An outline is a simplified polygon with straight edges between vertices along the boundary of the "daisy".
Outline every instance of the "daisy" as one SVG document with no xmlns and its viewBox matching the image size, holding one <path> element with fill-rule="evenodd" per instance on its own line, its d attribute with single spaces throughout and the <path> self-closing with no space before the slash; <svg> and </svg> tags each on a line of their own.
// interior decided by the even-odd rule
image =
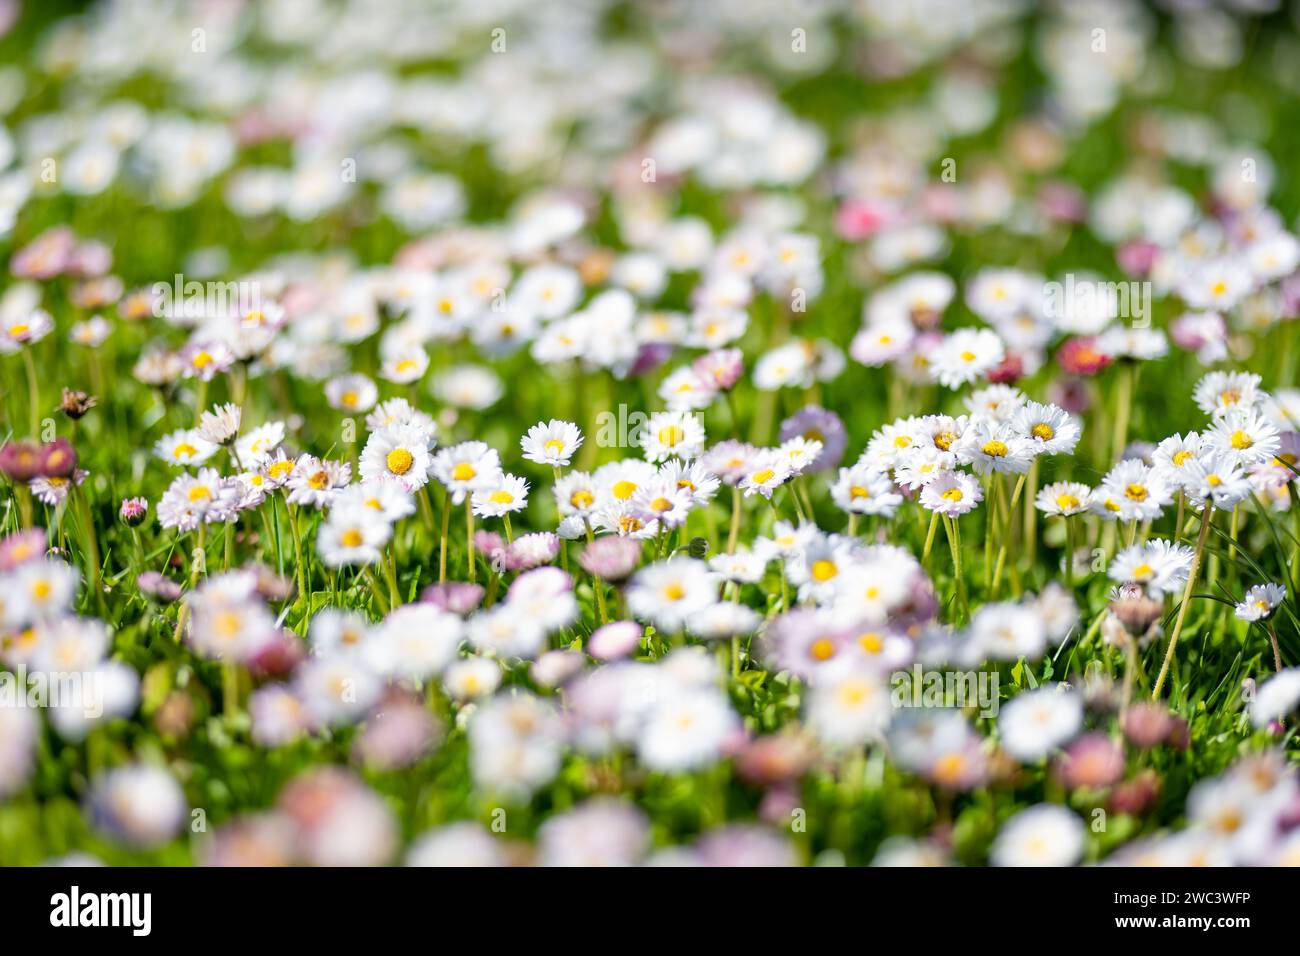
<svg viewBox="0 0 1300 956">
<path fill-rule="evenodd" d="M 996 333 L 988 329 L 963 328 L 951 333 L 928 354 L 929 376 L 945 386 L 954 389 L 981 377 L 1001 363 L 1006 355 L 1002 341 Z"/>
<path fill-rule="evenodd" d="M 484 487 L 472 493 L 471 504 L 474 515 L 482 517 L 499 517 L 523 510 L 527 506 L 528 496 L 528 484 L 526 480 L 510 474 L 498 473 L 490 483 L 485 483 Z"/>
<path fill-rule="evenodd" d="M 755 584 L 762 580 L 768 562 L 755 552 L 742 548 L 733 553 L 715 555 L 709 559 L 710 569 L 716 573 L 721 581 L 742 584 Z"/>
<path fill-rule="evenodd" d="M 656 476 L 640 487 L 630 502 L 631 511 L 648 524 L 657 523 L 656 532 L 660 529 L 675 529 L 685 524 L 694 503 L 691 494 L 670 480 L 660 476 Z"/>
<path fill-rule="evenodd" d="M 76 569 L 61 561 L 51 558 L 40 558 L 22 563 L 7 577 L 3 602 L 0 608 L 5 626 L 16 629 L 22 629 L 36 622 L 51 619 L 67 612 L 76 594 L 80 576 Z"/>
<path fill-rule="evenodd" d="M 1040 490 L 1035 500 L 1036 507 L 1041 511 L 1050 515 L 1072 516 L 1086 512 L 1093 491 L 1088 486 L 1077 482 L 1062 481 L 1047 485 Z"/>
<path fill-rule="evenodd" d="M 203 468 L 194 475 L 182 475 L 174 480 L 160 499 L 157 511 L 162 528 L 173 528 L 183 532 L 195 530 L 202 523 L 222 522 L 234 518 L 236 511 L 236 504 L 241 496 L 238 480 L 222 478 L 215 469 Z"/>
<path fill-rule="evenodd" d="M 1173 499 L 1172 489 L 1153 470 L 1138 459 L 1124 459 L 1108 472 L 1098 490 L 1107 499 L 1117 503 L 1117 509 L 1111 509 L 1119 519 L 1125 521 L 1148 521 L 1157 519 Z"/>
<path fill-rule="evenodd" d="M 324 388 L 326 399 L 330 407 L 351 413 L 368 412 L 374 405 L 378 396 L 378 391 L 374 382 L 367 376 L 358 373 L 332 378 L 326 382 Z"/>
<path fill-rule="evenodd" d="M 703 450 L 705 439 L 705 430 L 699 417 L 692 413 L 681 411 L 657 412 L 650 416 L 641 432 L 640 443 L 648 462 L 658 463 L 674 455 L 687 461 L 698 457 Z"/>
<path fill-rule="evenodd" d="M 773 494 L 791 475 L 788 460 L 779 453 L 769 449 L 759 450 L 749 464 L 745 475 L 738 485 L 747 497 L 757 494 L 770 500 Z"/>
<path fill-rule="evenodd" d="M 412 493 L 406 490 L 400 483 L 379 478 L 349 485 L 339 491 L 334 500 L 333 507 L 367 507 L 391 524 L 415 513 L 416 506 Z"/>
<path fill-rule="evenodd" d="M 1199 433 L 1192 431 L 1185 435 L 1175 434 L 1164 439 L 1156 447 L 1152 453 L 1153 472 L 1169 485 L 1185 489 L 1191 481 L 1191 470 L 1188 466 L 1196 461 L 1200 453 L 1203 443 Z"/>
<path fill-rule="evenodd" d="M 347 486 L 351 480 L 351 463 L 320 459 L 310 454 L 305 454 L 298 458 L 286 483 L 289 503 L 319 508 L 328 507 L 340 489 Z"/>
<path fill-rule="evenodd" d="M 398 384 L 408 384 L 418 381 L 427 371 L 430 361 L 428 352 L 422 346 L 408 346 L 400 349 L 385 357 L 381 365 L 380 376 L 386 380 Z"/>
<path fill-rule="evenodd" d="M 949 471 L 957 464 L 957 456 L 950 452 L 942 452 L 934 448 L 914 447 L 897 457 L 894 472 L 894 479 L 898 485 L 911 491 L 919 490 L 932 480 Z M 869 467 L 859 462 L 857 468 Z"/>
<path fill-rule="evenodd" d="M 757 631 L 762 622 L 762 617 L 754 610 L 744 605 L 731 601 L 724 601 L 705 608 L 690 618 L 686 629 L 693 635 L 704 640 L 721 640 L 751 634 Z"/>
<path fill-rule="evenodd" d="M 1018 813 L 1005 823 L 995 839 L 990 852 L 990 861 L 997 866 L 1072 866 L 1080 860 L 1085 848 L 1085 829 L 1078 817 L 1065 808 L 1055 804 L 1038 804 Z"/>
<path fill-rule="evenodd" d="M 1054 405 L 1029 401 L 1012 416 L 1012 424 L 1017 432 L 1033 443 L 1036 454 L 1073 454 L 1081 436 L 1081 426 L 1069 413 Z"/>
<path fill-rule="evenodd" d="M 1211 372 L 1202 378 L 1194 388 L 1193 398 L 1199 408 L 1205 413 L 1216 417 L 1234 409 L 1254 409 L 1267 397 L 1258 387 L 1261 381 L 1261 377 L 1253 373 L 1237 372 Z"/>
<path fill-rule="evenodd" d="M 959 461 L 970 465 L 979 474 L 1022 474 L 1028 471 L 1037 450 L 1033 440 L 1022 436 L 1012 425 L 979 419 L 972 422 L 953 449 Z"/>
<path fill-rule="evenodd" d="M 1242 621 L 1253 622 L 1265 619 L 1271 616 L 1286 598 L 1286 587 L 1273 583 L 1267 583 L 1253 586 L 1245 593 L 1243 601 L 1236 605 L 1235 614 Z"/>
<path fill-rule="evenodd" d="M 713 499 L 720 485 L 720 479 L 712 473 L 699 461 L 684 462 L 678 459 L 671 459 L 660 466 L 658 476 L 689 495 L 693 505 L 700 506 L 705 505 Z"/>
<path fill-rule="evenodd" d="M 878 672 L 869 668 L 851 668 L 835 674 L 831 679 L 820 681 L 811 689 L 808 702 L 807 721 L 809 728 L 821 742 L 833 748 L 847 748 L 858 747 L 881 736 L 888 726 L 892 713 L 890 690 Z"/>
<path fill-rule="evenodd" d="M 427 483 L 432 460 L 429 450 L 427 434 L 415 425 L 401 424 L 384 427 L 370 434 L 359 460 L 360 476 L 366 480 L 387 480 L 396 482 L 409 492 L 414 492 Z"/>
<path fill-rule="evenodd" d="M 808 439 L 802 436 L 795 436 L 782 443 L 777 449 L 777 454 L 785 458 L 792 475 L 800 474 L 820 457 L 823 446 L 822 442 L 814 439 Z"/>
<path fill-rule="evenodd" d="M 392 425 L 412 425 L 424 432 L 432 447 L 437 430 L 437 425 L 431 416 L 415 408 L 406 399 L 398 397 L 378 403 L 365 419 L 366 428 L 373 432 Z"/>
<path fill-rule="evenodd" d="M 156 456 L 176 467 L 188 467 L 202 463 L 217 453 L 218 446 L 207 440 L 195 429 L 174 431 L 155 442 L 154 451 Z"/>
<path fill-rule="evenodd" d="M 867 367 L 879 367 L 894 361 L 910 352 L 916 337 L 916 331 L 911 321 L 903 317 L 875 321 L 864 327 L 856 334 L 849 347 L 849 354 L 854 360 Z"/>
<path fill-rule="evenodd" d="M 645 717 L 637 737 L 637 756 L 646 767 L 666 773 L 679 773 L 709 764 L 721 758 L 724 745 L 741 730 L 742 724 L 722 691 L 709 687 L 692 688 L 672 692 L 664 701 L 655 705 Z"/>
<path fill-rule="evenodd" d="M 888 476 L 862 465 L 856 465 L 851 468 L 841 468 L 838 479 L 831 489 L 832 500 L 843 510 L 852 514 L 869 514 L 882 515 L 887 518 L 891 518 L 904 498 L 896 491 Z"/>
<path fill-rule="evenodd" d="M 54 327 L 54 322 L 50 314 L 42 309 L 36 309 L 25 315 L 6 319 L 0 326 L 0 352 L 11 353 L 19 351 L 23 346 L 35 343 L 50 333 Z"/>
<path fill-rule="evenodd" d="M 1210 429 L 1205 433 L 1204 442 L 1209 449 L 1221 453 L 1237 464 L 1245 466 L 1269 461 L 1275 457 L 1280 449 L 1280 435 L 1276 426 L 1254 409 L 1238 408 L 1229 410 L 1218 416 Z"/>
<path fill-rule="evenodd" d="M 1225 454 L 1203 454 L 1187 465 L 1184 489 L 1189 499 L 1199 505 L 1208 501 L 1220 509 L 1230 509 L 1252 495 L 1253 488 L 1243 469 L 1232 456 Z"/>
<path fill-rule="evenodd" d="M 637 617 L 648 620 L 663 631 L 674 632 L 680 630 L 691 616 L 717 601 L 717 579 L 704 562 L 689 557 L 675 557 L 642 569 L 633 576 L 627 591 L 627 605 L 630 612 Z"/>
<path fill-rule="evenodd" d="M 1001 745 L 1005 750 L 1022 763 L 1034 763 L 1044 758 L 1078 734 L 1082 729 L 1084 716 L 1082 695 L 1057 685 L 1043 685 L 1036 689 L 1023 691 L 1002 706 L 997 722 Z"/>
<path fill-rule="evenodd" d="M 528 432 L 520 441 L 524 459 L 536 463 L 555 467 L 568 466 L 574 453 L 583 445 L 584 437 L 576 424 L 555 419 L 551 419 L 548 423 L 540 423 L 531 427 Z"/>
<path fill-rule="evenodd" d="M 922 488 L 919 498 L 921 505 L 931 511 L 935 511 L 948 517 L 955 518 L 970 512 L 979 504 L 983 496 L 983 491 L 979 481 L 967 473 L 956 471 L 949 471 L 929 482 Z"/>
<path fill-rule="evenodd" d="M 237 441 L 235 447 L 239 462 L 246 467 L 256 467 L 267 461 L 274 450 L 283 442 L 286 433 L 285 422 L 275 421 L 260 426 L 248 432 Z"/>
<path fill-rule="evenodd" d="M 238 434 L 242 418 L 242 412 L 239 406 L 232 403 L 219 406 L 210 411 L 205 410 L 201 415 L 199 424 L 196 430 L 200 437 L 215 445 L 225 445 L 231 443 Z"/>
<path fill-rule="evenodd" d="M 381 549 L 387 544 L 392 532 L 391 524 L 371 508 L 353 506 L 332 507 L 317 533 L 317 547 L 323 563 L 329 567 L 359 564 L 371 564 L 379 560 Z"/>
<path fill-rule="evenodd" d="M 458 505 L 464 502 L 466 496 L 491 485 L 501 472 L 498 453 L 482 441 L 466 441 L 439 451 L 434 457 L 432 463 L 432 472 L 446 488 L 454 503 Z"/>
<path fill-rule="evenodd" d="M 964 403 L 973 416 L 997 422 L 1006 422 L 1012 420 L 1018 411 L 1024 407 L 1027 398 L 1020 390 L 1005 384 L 994 384 L 971 392 L 964 397 Z"/>
<path fill-rule="evenodd" d="M 1108 570 L 1109 577 L 1119 583 L 1135 582 L 1146 587 L 1148 591 L 1156 595 L 1176 593 L 1184 586 L 1191 569 L 1193 551 L 1189 547 L 1175 544 L 1163 539 L 1153 539 L 1145 544 L 1135 544 L 1120 551 L 1110 563 Z"/>
</svg>

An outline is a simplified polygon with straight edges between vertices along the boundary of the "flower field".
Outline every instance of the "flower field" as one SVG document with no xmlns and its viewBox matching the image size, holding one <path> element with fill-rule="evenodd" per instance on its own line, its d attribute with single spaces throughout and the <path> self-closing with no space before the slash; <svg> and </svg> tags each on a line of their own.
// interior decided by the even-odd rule
<svg viewBox="0 0 1300 956">
<path fill-rule="evenodd" d="M 1040 3 L 1005 0 L 711 0 L 707 3 L 538 0 L 125 0 L 80 4 L 0 2 L 0 865 L 1274 866 L 1300 863 L 1300 484 L 1296 327 L 1300 314 L 1300 6 L 1278 0 Z"/>
</svg>

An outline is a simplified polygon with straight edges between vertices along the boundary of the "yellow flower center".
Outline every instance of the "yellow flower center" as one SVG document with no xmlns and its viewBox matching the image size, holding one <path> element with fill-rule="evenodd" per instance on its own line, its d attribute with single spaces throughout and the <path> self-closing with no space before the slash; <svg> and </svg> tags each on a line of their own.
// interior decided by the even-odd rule
<svg viewBox="0 0 1300 956">
<path fill-rule="evenodd" d="M 1133 577 L 1137 580 L 1146 580 L 1153 576 L 1154 572 L 1153 568 L 1148 563 L 1142 563 L 1133 569 Z"/>
<path fill-rule="evenodd" d="M 849 489 L 850 499 L 855 500 L 862 498 L 869 498 L 870 496 L 869 490 L 861 486 L 853 486 Z"/>
<path fill-rule="evenodd" d="M 1144 485 L 1136 483 L 1129 483 L 1125 489 L 1125 496 L 1132 501 L 1140 502 L 1145 501 L 1148 496 L 1148 491 Z"/>
<path fill-rule="evenodd" d="M 671 601 L 678 601 L 684 598 L 686 592 L 680 583 L 674 582 L 666 586 L 663 590 L 663 594 L 665 598 Z"/>
<path fill-rule="evenodd" d="M 830 639 L 824 638 L 820 638 L 812 643 L 810 647 L 810 654 L 815 660 L 823 662 L 833 657 L 835 653 L 835 645 Z"/>
<path fill-rule="evenodd" d="M 514 495 L 503 489 L 491 493 L 490 497 L 490 501 L 497 504 L 507 504 L 512 503 L 515 499 Z"/>
<path fill-rule="evenodd" d="M 206 486 L 200 485 L 196 485 L 189 490 L 187 497 L 189 501 L 193 503 L 211 499 L 212 496 L 210 491 Z"/>
<path fill-rule="evenodd" d="M 189 459 L 197 454 L 197 448 L 188 442 L 180 442 L 174 449 L 174 456 L 178 458 L 183 457 Z"/>
<path fill-rule="evenodd" d="M 970 351 L 965 351 L 961 353 L 960 358 L 967 363 L 974 362 L 977 358 L 976 354 Z"/>
<path fill-rule="evenodd" d="M 947 490 L 942 493 L 941 497 L 945 500 L 953 502 L 957 502 L 963 499 L 962 489 L 954 487 Z"/>
<path fill-rule="evenodd" d="M 663 513 L 672 509 L 673 503 L 670 499 L 661 496 L 654 499 L 651 503 L 651 509 L 657 512 Z"/>
<path fill-rule="evenodd" d="M 936 447 L 944 451 L 948 451 L 953 443 L 956 439 L 956 435 L 950 431 L 941 432 L 934 436 L 933 441 Z"/>
<path fill-rule="evenodd" d="M 883 648 L 883 641 L 880 635 L 875 632 L 866 632 L 859 637 L 858 642 L 861 648 L 867 652 L 873 654 L 879 653 Z"/>
<path fill-rule="evenodd" d="M 1066 493 L 1057 496 L 1056 503 L 1060 509 L 1064 511 L 1076 509 L 1080 506 L 1080 501 L 1076 496 Z"/>
<path fill-rule="evenodd" d="M 1008 447 L 1004 442 L 995 439 L 987 442 L 982 446 L 982 452 L 991 457 L 1005 457 L 1009 451 Z"/>
<path fill-rule="evenodd" d="M 823 559 L 813 563 L 811 570 L 812 577 L 819 582 L 825 582 L 837 576 L 838 570 L 834 562 Z"/>
<path fill-rule="evenodd" d="M 363 536 L 359 530 L 352 528 L 344 532 L 341 537 L 341 542 L 345 547 L 354 548 L 361 546 L 364 540 Z"/>
<path fill-rule="evenodd" d="M 409 451 L 403 448 L 395 448 L 386 455 L 386 464 L 389 471 L 397 475 L 402 475 L 409 471 L 413 464 L 413 456 Z"/>
<path fill-rule="evenodd" d="M 1034 437 L 1043 441 L 1049 441 L 1054 438 L 1055 432 L 1053 428 L 1050 424 L 1044 422 L 1036 424 L 1032 429 L 1031 432 Z"/>
<path fill-rule="evenodd" d="M 685 436 L 683 429 L 676 425 L 669 425 L 660 429 L 658 433 L 658 438 L 661 443 L 672 448 L 683 441 Z"/>
<path fill-rule="evenodd" d="M 581 489 L 572 493 L 570 500 L 571 505 L 577 508 L 584 509 L 590 507 L 594 502 L 594 497 L 591 492 L 584 489 Z"/>
<path fill-rule="evenodd" d="M 1251 448 L 1255 442 L 1247 433 L 1239 429 L 1232 434 L 1230 441 L 1232 446 L 1238 450 L 1245 450 Z"/>
<path fill-rule="evenodd" d="M 464 482 L 469 481 L 476 477 L 477 473 L 473 466 L 468 463 L 463 462 L 454 466 L 451 474 L 453 481 Z"/>
<path fill-rule="evenodd" d="M 612 492 L 615 497 L 620 500 L 627 500 L 636 492 L 637 486 L 634 482 L 626 480 L 621 480 L 612 485 Z"/>
<path fill-rule="evenodd" d="M 759 485 L 763 484 L 769 481 L 774 477 L 775 473 L 772 469 L 764 469 L 752 475 L 751 479 L 754 484 Z"/>
<path fill-rule="evenodd" d="M 1173 465 L 1180 467 L 1183 466 L 1187 461 L 1193 457 L 1193 453 L 1189 450 L 1184 449 L 1174 454 L 1171 459 Z"/>
</svg>

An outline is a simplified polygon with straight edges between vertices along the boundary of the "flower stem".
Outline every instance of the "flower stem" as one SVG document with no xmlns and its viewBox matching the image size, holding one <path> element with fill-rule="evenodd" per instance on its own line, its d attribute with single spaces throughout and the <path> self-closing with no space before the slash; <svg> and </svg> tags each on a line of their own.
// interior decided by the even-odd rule
<svg viewBox="0 0 1300 956">
<path fill-rule="evenodd" d="M 970 615 L 966 584 L 963 573 L 961 555 L 962 549 L 958 519 L 945 516 L 945 531 L 949 542 L 953 563 L 954 574 L 959 604 L 962 611 L 964 621 L 969 621 Z"/>
<path fill-rule="evenodd" d="M 1153 689 L 1152 700 L 1159 699 L 1162 687 L 1174 658 L 1177 644 L 1200 566 L 1202 556 L 1214 512 L 1213 507 L 1207 504 L 1201 518 L 1201 526 L 1191 567 L 1174 627 L 1160 671 Z"/>
<path fill-rule="evenodd" d="M 469 497 L 467 496 L 465 504 L 466 518 L 467 566 L 468 578 L 471 583 L 476 582 L 476 569 L 475 565 L 476 559 L 474 539 L 474 517 Z"/>
</svg>

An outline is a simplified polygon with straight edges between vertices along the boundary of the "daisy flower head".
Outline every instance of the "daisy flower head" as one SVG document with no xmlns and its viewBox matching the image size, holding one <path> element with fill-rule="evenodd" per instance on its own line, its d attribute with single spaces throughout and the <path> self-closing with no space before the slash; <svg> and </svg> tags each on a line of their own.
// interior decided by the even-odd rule
<svg viewBox="0 0 1300 956">
<path fill-rule="evenodd" d="M 219 342 L 193 342 L 185 346 L 180 353 L 182 373 L 186 378 L 195 378 L 206 382 L 227 371 L 236 362 L 236 357 L 229 347 Z"/>
<path fill-rule="evenodd" d="M 283 442 L 286 432 L 285 422 L 275 421 L 258 426 L 239 438 L 235 445 L 236 454 L 240 463 L 247 468 L 259 466 L 268 460 L 275 449 Z"/>
<path fill-rule="evenodd" d="M 405 398 L 396 397 L 378 403 L 366 417 L 365 424 L 368 430 L 375 431 L 385 427 L 396 425 L 412 425 L 424 432 L 429 440 L 430 447 L 434 446 L 437 429 L 437 424 L 430 415 L 413 407 Z"/>
<path fill-rule="evenodd" d="M 485 482 L 483 487 L 472 492 L 471 505 L 474 514 L 480 517 L 499 517 L 523 510 L 527 506 L 529 485 L 527 481 L 521 477 L 499 472 L 491 482 Z"/>
<path fill-rule="evenodd" d="M 54 320 L 47 311 L 38 308 L 24 315 L 8 318 L 0 324 L 0 353 L 16 353 L 24 346 L 35 343 L 50 333 L 54 327 Z"/>
<path fill-rule="evenodd" d="M 990 329 L 963 328 L 955 331 L 943 339 L 928 355 L 928 369 L 932 379 L 951 389 L 956 389 L 965 384 L 979 379 L 1001 363 L 1005 356 L 1005 347 L 1000 337 Z"/>
<path fill-rule="evenodd" d="M 1207 414 L 1216 417 L 1235 409 L 1255 409 L 1268 397 L 1259 388 L 1261 377 L 1253 373 L 1216 371 L 1207 374 L 1198 382 L 1193 391 L 1193 398 L 1198 407 Z"/>
<path fill-rule="evenodd" d="M 680 368 L 669 374 L 659 386 L 658 393 L 671 411 L 699 410 L 706 408 L 713 403 L 719 392 L 706 380 L 702 379 L 692 366 Z"/>
<path fill-rule="evenodd" d="M 1205 434 L 1205 444 L 1214 451 L 1220 453 L 1239 465 L 1246 466 L 1271 461 L 1279 452 L 1281 445 L 1280 434 L 1276 426 L 1256 410 L 1239 408 L 1230 410 L 1217 417 L 1210 429 Z"/>
<path fill-rule="evenodd" d="M 381 365 L 380 376 L 386 380 L 398 384 L 408 384 L 418 381 L 427 371 L 430 361 L 428 351 L 420 345 L 398 348 L 385 357 Z"/>
<path fill-rule="evenodd" d="M 1130 458 L 1119 462 L 1104 478 L 1098 492 L 1106 503 L 1103 507 L 1121 521 L 1154 521 L 1173 500 L 1173 491 L 1154 470 L 1138 459 Z"/>
<path fill-rule="evenodd" d="M 756 446 L 737 440 L 726 440 L 713 446 L 701 457 L 700 462 L 709 472 L 717 476 L 724 483 L 733 487 L 738 486 L 749 470 L 749 466 L 760 451 Z"/>
<path fill-rule="evenodd" d="M 202 523 L 223 522 L 234 518 L 241 491 L 237 479 L 223 479 L 215 469 L 203 468 L 194 475 L 183 475 L 175 478 L 159 501 L 157 511 L 160 524 L 165 529 L 173 528 L 182 532 L 195 530 Z"/>
<path fill-rule="evenodd" d="M 1021 763 L 1033 763 L 1043 759 L 1082 730 L 1084 715 L 1082 695 L 1058 685 L 1045 685 L 1019 693 L 1003 706 L 998 716 L 997 723 L 1002 747 Z"/>
<path fill-rule="evenodd" d="M 1023 392 L 1013 386 L 1002 383 L 996 383 L 968 393 L 962 400 L 973 417 L 998 422 L 1006 422 L 1012 420 L 1018 411 L 1024 407 L 1027 399 Z"/>
<path fill-rule="evenodd" d="M 318 458 L 308 453 L 298 458 L 286 483 L 289 503 L 319 508 L 329 507 L 339 490 L 351 483 L 351 463 Z"/>
<path fill-rule="evenodd" d="M 1076 419 L 1063 409 L 1055 405 L 1029 401 L 1024 406 L 1016 411 L 1012 417 L 1013 428 L 1032 443 L 1036 454 L 1063 455 L 1073 454 L 1081 436 L 1082 428 Z"/>
<path fill-rule="evenodd" d="M 913 491 L 918 490 L 930 481 L 953 468 L 957 463 L 957 456 L 950 452 L 941 452 L 934 448 L 924 447 L 915 447 L 908 450 L 897 457 L 893 477 L 900 487 Z M 870 467 L 859 460 L 858 467 Z"/>
<path fill-rule="evenodd" d="M 648 525 L 655 522 L 656 530 L 678 528 L 685 524 L 694 503 L 692 495 L 685 488 L 679 488 L 675 482 L 663 476 L 657 475 L 639 488 L 629 504 L 633 513 Z"/>
<path fill-rule="evenodd" d="M 557 467 L 568 466 L 574 454 L 583 445 L 584 437 L 575 423 L 553 419 L 546 423 L 539 423 L 532 426 L 520 441 L 524 459 L 539 464 Z"/>
<path fill-rule="evenodd" d="M 1152 453 L 1153 470 L 1169 485 L 1185 489 L 1192 480 L 1189 465 L 1194 463 L 1200 456 L 1203 442 L 1199 434 L 1193 431 L 1182 435 L 1176 433 L 1160 441 Z"/>
<path fill-rule="evenodd" d="M 378 396 L 378 390 L 374 382 L 366 375 L 355 373 L 332 378 L 326 382 L 324 388 L 326 399 L 330 407 L 349 413 L 366 413 L 373 408 Z"/>
<path fill-rule="evenodd" d="M 937 512 L 947 517 L 955 518 L 970 512 L 979 504 L 983 496 L 983 490 L 978 480 L 968 473 L 957 471 L 948 471 L 922 486 L 919 498 L 920 504 L 928 510 Z"/>
<path fill-rule="evenodd" d="M 738 486 L 748 498 L 756 494 L 770 500 L 774 492 L 792 476 L 788 458 L 776 450 L 762 449 L 756 454 L 748 465 L 746 472 Z"/>
<path fill-rule="evenodd" d="M 1056 804 L 1038 804 L 1018 813 L 1005 823 L 997 836 L 990 852 L 990 860 L 995 866 L 1020 867 L 1072 866 L 1082 858 L 1086 842 L 1084 825 L 1074 813 Z"/>
<path fill-rule="evenodd" d="M 657 463 L 674 456 L 688 461 L 699 457 L 704 448 L 705 434 L 703 423 L 697 415 L 684 411 L 666 411 L 652 414 L 646 422 L 641 432 L 640 443 L 647 461 Z"/>
<path fill-rule="evenodd" d="M 454 503 L 458 505 L 464 502 L 466 496 L 494 484 L 501 471 L 498 453 L 484 442 L 471 440 L 442 449 L 433 457 L 432 468 L 433 474 L 446 488 Z"/>
<path fill-rule="evenodd" d="M 358 483 L 349 485 L 339 491 L 334 500 L 333 507 L 365 507 L 373 511 L 391 524 L 415 513 L 416 506 L 412 493 L 398 482 L 380 479 L 365 479 Z"/>
<path fill-rule="evenodd" d="M 682 629 L 689 618 L 717 601 L 717 578 L 705 562 L 687 557 L 675 557 L 644 567 L 632 577 L 627 593 L 628 610 L 635 616 L 650 622 L 664 632 L 675 632 Z"/>
<path fill-rule="evenodd" d="M 1241 620 L 1249 622 L 1264 620 L 1271 616 L 1286 598 L 1286 587 L 1275 583 L 1266 583 L 1253 586 L 1245 593 L 1243 601 L 1236 605 L 1235 614 Z"/>
<path fill-rule="evenodd" d="M 1108 570 L 1109 577 L 1118 583 L 1136 583 L 1145 587 L 1147 591 L 1155 595 L 1176 593 L 1185 585 L 1190 571 L 1194 552 L 1190 547 L 1172 543 L 1164 539 L 1152 539 L 1146 543 L 1132 545 L 1119 552 L 1110 563 Z"/>
<path fill-rule="evenodd" d="M 1063 481 L 1050 484 L 1040 489 L 1035 500 L 1035 507 L 1046 514 L 1063 516 L 1067 517 L 1087 512 L 1092 491 L 1088 486 L 1077 482 Z"/>
<path fill-rule="evenodd" d="M 227 445 L 234 441 L 238 434 L 242 418 L 242 410 L 238 405 L 227 403 L 202 412 L 197 430 L 198 435 L 214 445 Z"/>
<path fill-rule="evenodd" d="M 393 481 L 399 484 L 408 491 L 416 491 L 427 483 L 432 462 L 427 432 L 412 424 L 399 424 L 385 427 L 370 434 L 359 459 L 359 471 L 363 479 Z"/>
<path fill-rule="evenodd" d="M 797 437 L 810 441 L 820 442 L 822 446 L 820 453 L 804 470 L 816 472 L 827 471 L 838 465 L 842 458 L 847 444 L 847 435 L 843 422 L 837 414 L 815 405 L 808 405 L 780 423 L 779 437 L 783 443 Z"/>
<path fill-rule="evenodd" d="M 887 728 L 892 714 L 891 692 L 882 675 L 874 669 L 866 667 L 845 667 L 832 672 L 827 679 L 816 682 L 809 694 L 807 717 L 809 728 L 818 739 L 831 748 L 859 747 L 871 740 L 879 739 Z"/>
<path fill-rule="evenodd" d="M 978 474 L 1002 473 L 1007 474 L 1022 474 L 1028 470 L 1039 450 L 1032 439 L 1025 438 L 1013 425 L 981 419 L 973 419 L 954 448 L 958 461 L 969 464 Z"/>
<path fill-rule="evenodd" d="M 1189 499 L 1199 505 L 1209 504 L 1222 509 L 1229 509 L 1253 495 L 1253 486 L 1235 456 L 1224 453 L 1208 454 L 1204 452 L 1186 466 L 1186 479 L 1183 486 Z"/>
<path fill-rule="evenodd" d="M 369 565 L 379 560 L 381 550 L 391 537 L 392 527 L 382 514 L 368 507 L 349 504 L 331 508 L 317 535 L 317 546 L 322 561 L 326 566 L 335 568 L 347 565 Z"/>
<path fill-rule="evenodd" d="M 155 455 L 175 467 L 189 467 L 203 463 L 216 454 L 219 446 L 203 437 L 197 429 L 186 429 L 173 432 L 156 441 L 154 448 Z"/>
<path fill-rule="evenodd" d="M 3 605 L 0 609 L 6 627 L 19 630 L 37 622 L 48 620 L 64 615 L 70 608 L 80 582 L 80 575 L 75 568 L 58 559 L 44 557 L 21 563 L 7 578 Z"/>
<path fill-rule="evenodd" d="M 849 353 L 854 360 L 867 367 L 880 367 L 898 359 L 909 353 L 916 339 L 916 329 L 909 319 L 898 317 L 872 321 L 859 330 L 850 344 Z"/>
<path fill-rule="evenodd" d="M 715 497 L 721 482 L 719 478 L 711 472 L 698 460 L 687 462 L 676 459 L 671 459 L 660 466 L 658 476 L 689 495 L 692 502 L 695 506 L 705 505 Z"/>
<path fill-rule="evenodd" d="M 831 496 L 836 505 L 850 514 L 873 514 L 891 518 L 903 499 L 887 475 L 863 465 L 856 465 L 851 468 L 841 468 L 838 479 L 831 489 Z"/>
</svg>

